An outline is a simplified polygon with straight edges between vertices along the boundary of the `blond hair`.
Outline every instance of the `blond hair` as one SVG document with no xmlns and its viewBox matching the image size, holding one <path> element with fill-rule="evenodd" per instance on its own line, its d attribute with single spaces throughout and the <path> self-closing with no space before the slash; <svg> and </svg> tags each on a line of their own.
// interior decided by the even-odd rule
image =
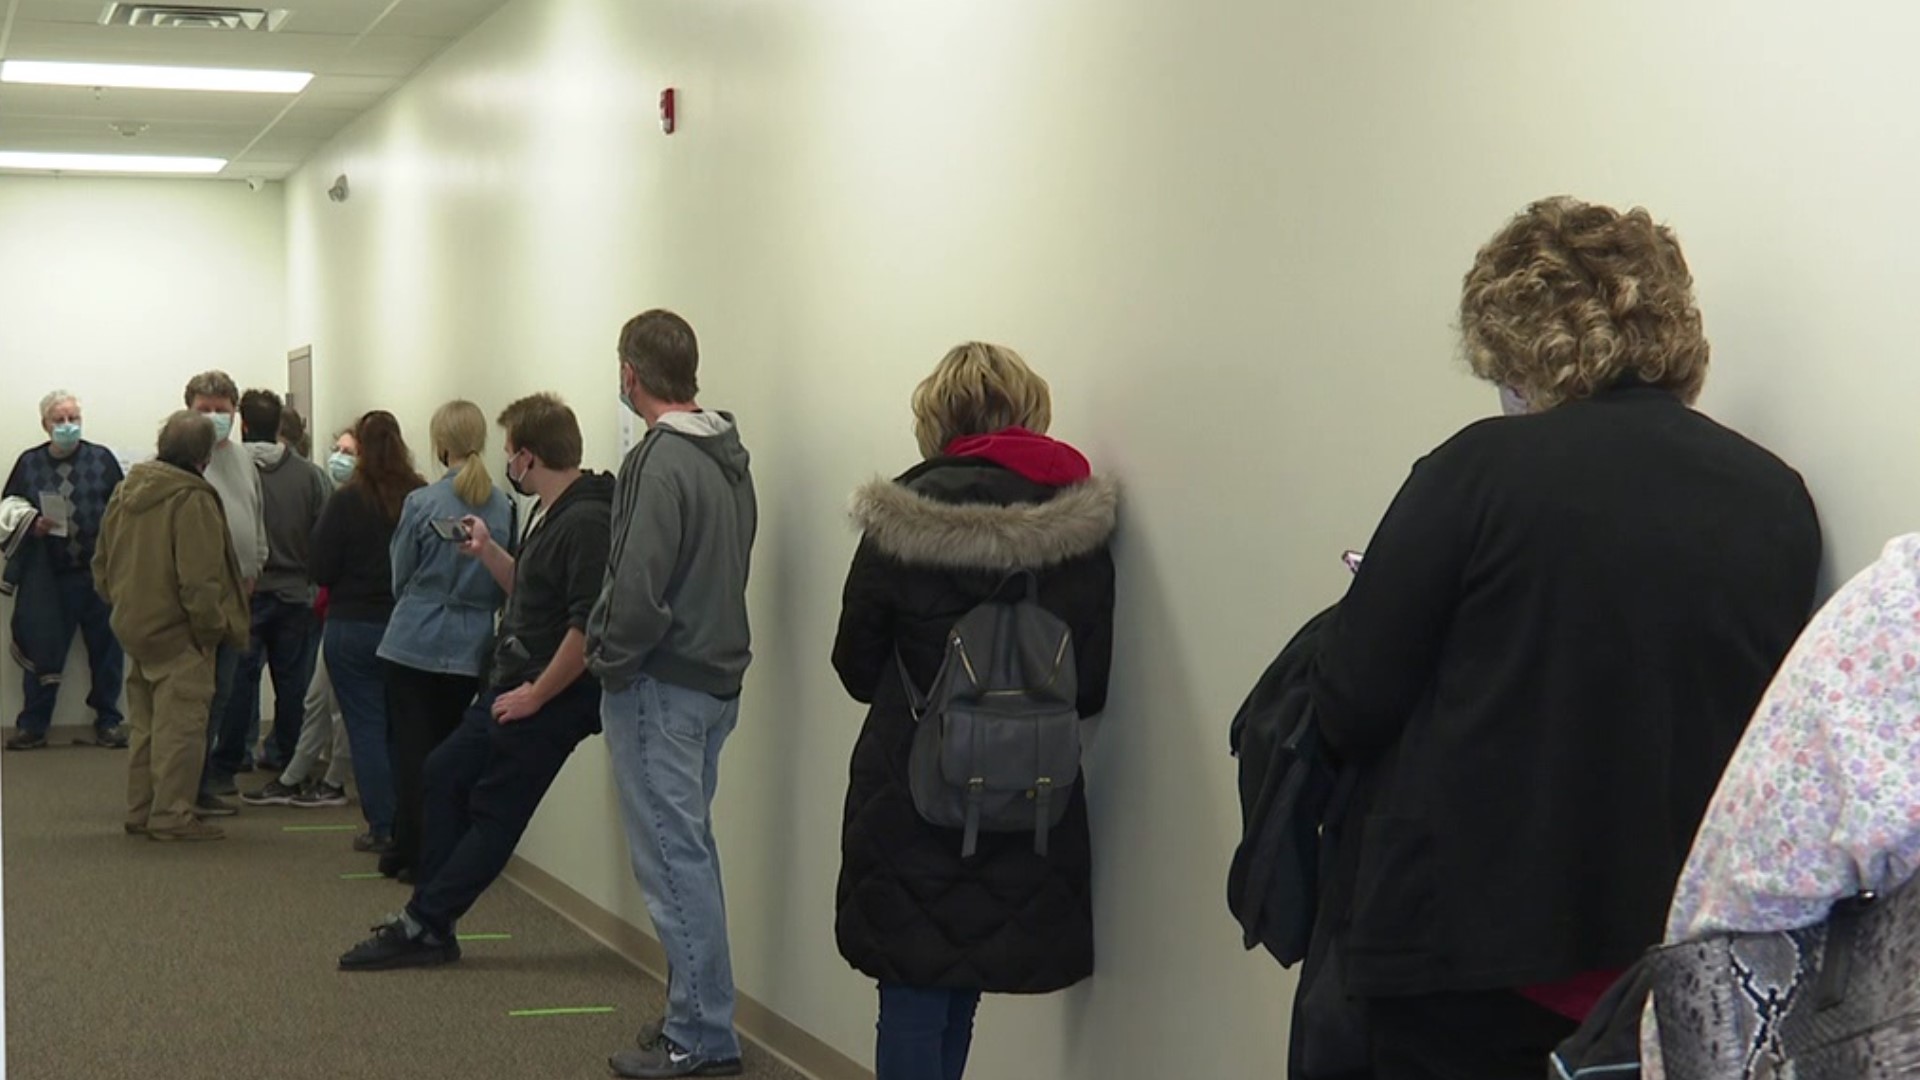
<svg viewBox="0 0 1920 1080">
<path fill-rule="evenodd" d="M 1007 347 L 969 341 L 950 350 L 930 375 L 917 386 L 912 398 L 915 435 L 924 458 L 939 457 L 956 438 L 990 433 L 1014 426 L 1045 434 L 1051 421 L 1050 389 L 1046 381 L 1031 370 L 1017 352 Z"/>
<path fill-rule="evenodd" d="M 1674 233 L 1639 207 L 1625 213 L 1562 196 L 1536 202 L 1512 219 L 1479 253 L 1464 280 L 1460 314 L 1467 360 L 1475 375 L 1517 391 L 1535 411 L 1588 397 L 1628 377 L 1671 390 L 1691 405 L 1705 384 L 1710 352 L 1692 292 L 1692 278 Z"/>
<path fill-rule="evenodd" d="M 443 405 L 433 415 L 430 425 L 430 439 L 435 456 L 444 463 L 455 457 L 463 459 L 461 467 L 453 482 L 454 493 L 470 507 L 482 508 L 490 501 L 494 488 L 483 457 L 487 435 L 487 423 L 480 408 L 470 401 L 456 400 Z"/>
</svg>

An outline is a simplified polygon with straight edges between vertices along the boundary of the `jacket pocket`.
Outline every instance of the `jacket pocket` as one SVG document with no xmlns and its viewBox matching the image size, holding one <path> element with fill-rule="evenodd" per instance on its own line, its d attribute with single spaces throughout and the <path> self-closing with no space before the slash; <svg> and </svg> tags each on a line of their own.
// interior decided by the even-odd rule
<svg viewBox="0 0 1920 1080">
<path fill-rule="evenodd" d="M 1437 909 L 1437 884 L 1433 838 L 1428 824 L 1421 818 L 1376 816 L 1366 821 L 1352 907 L 1349 941 L 1352 952 L 1433 952 L 1434 921 Z"/>
</svg>

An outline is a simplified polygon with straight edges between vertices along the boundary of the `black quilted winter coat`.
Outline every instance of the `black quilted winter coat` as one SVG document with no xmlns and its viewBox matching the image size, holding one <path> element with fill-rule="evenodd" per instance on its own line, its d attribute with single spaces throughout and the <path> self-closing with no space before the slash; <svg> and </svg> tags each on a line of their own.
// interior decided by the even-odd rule
<svg viewBox="0 0 1920 1080">
<path fill-rule="evenodd" d="M 976 856 L 962 860 L 960 832 L 928 825 L 916 812 L 908 787 L 908 756 L 915 726 L 894 657 L 896 646 L 916 682 L 925 688 L 938 670 L 948 630 L 1017 567 L 1040 568 L 1041 604 L 1069 623 L 1075 643 L 1080 715 L 1089 717 L 1104 708 L 1110 666 L 1114 571 L 1107 544 L 1115 523 L 1117 492 L 1111 482 L 1084 477 L 1063 485 L 1059 468 L 1036 467 L 1017 450 L 999 457 L 1015 468 L 978 457 L 935 458 L 892 482 L 878 481 L 856 494 L 854 516 L 864 533 L 848 578 L 832 661 L 849 694 L 871 707 L 853 752 L 844 819 L 836 924 L 838 948 L 853 967 L 880 981 L 924 988 L 963 988 L 1006 993 L 1048 993 L 1090 977 L 1094 959 L 1089 828 L 1084 790 L 1077 789 L 1044 857 L 1035 853 L 1032 833 L 982 833 Z M 1025 435 L 1063 451 L 1084 470 L 1084 459 L 1062 444 Z"/>
</svg>

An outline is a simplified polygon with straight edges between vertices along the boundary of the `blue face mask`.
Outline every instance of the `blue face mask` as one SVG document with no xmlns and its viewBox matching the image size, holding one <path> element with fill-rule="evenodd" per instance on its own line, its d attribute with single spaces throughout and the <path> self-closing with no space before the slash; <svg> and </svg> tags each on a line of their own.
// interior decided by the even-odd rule
<svg viewBox="0 0 1920 1080">
<path fill-rule="evenodd" d="M 334 451 L 328 459 L 328 472 L 336 484 L 344 484 L 350 479 L 356 466 L 356 456 L 339 451 Z"/>
<path fill-rule="evenodd" d="M 226 442 L 232 433 L 234 416 L 231 412 L 215 412 L 206 414 L 213 423 L 216 439 L 216 444 Z"/>
<path fill-rule="evenodd" d="M 1531 412 L 1529 405 L 1518 392 L 1508 387 L 1502 386 L 1500 390 L 1500 398 L 1503 414 L 1510 417 L 1515 416 L 1525 415 Z"/>
<path fill-rule="evenodd" d="M 80 443 L 82 436 L 82 428 L 80 422 L 62 422 L 54 425 L 51 432 L 51 439 L 55 448 L 63 452 L 71 451 Z"/>
</svg>

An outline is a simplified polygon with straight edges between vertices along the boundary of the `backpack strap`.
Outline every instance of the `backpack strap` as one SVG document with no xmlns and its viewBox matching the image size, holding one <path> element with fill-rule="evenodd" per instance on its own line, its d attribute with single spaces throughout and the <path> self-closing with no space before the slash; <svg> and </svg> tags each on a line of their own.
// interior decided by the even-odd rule
<svg viewBox="0 0 1920 1080">
<path fill-rule="evenodd" d="M 894 651 L 896 663 L 901 679 L 902 684 L 907 694 L 910 711 L 916 724 L 925 716 L 930 703 L 928 695 L 920 690 L 914 681 L 905 664 L 904 660 L 897 646 Z"/>
</svg>

